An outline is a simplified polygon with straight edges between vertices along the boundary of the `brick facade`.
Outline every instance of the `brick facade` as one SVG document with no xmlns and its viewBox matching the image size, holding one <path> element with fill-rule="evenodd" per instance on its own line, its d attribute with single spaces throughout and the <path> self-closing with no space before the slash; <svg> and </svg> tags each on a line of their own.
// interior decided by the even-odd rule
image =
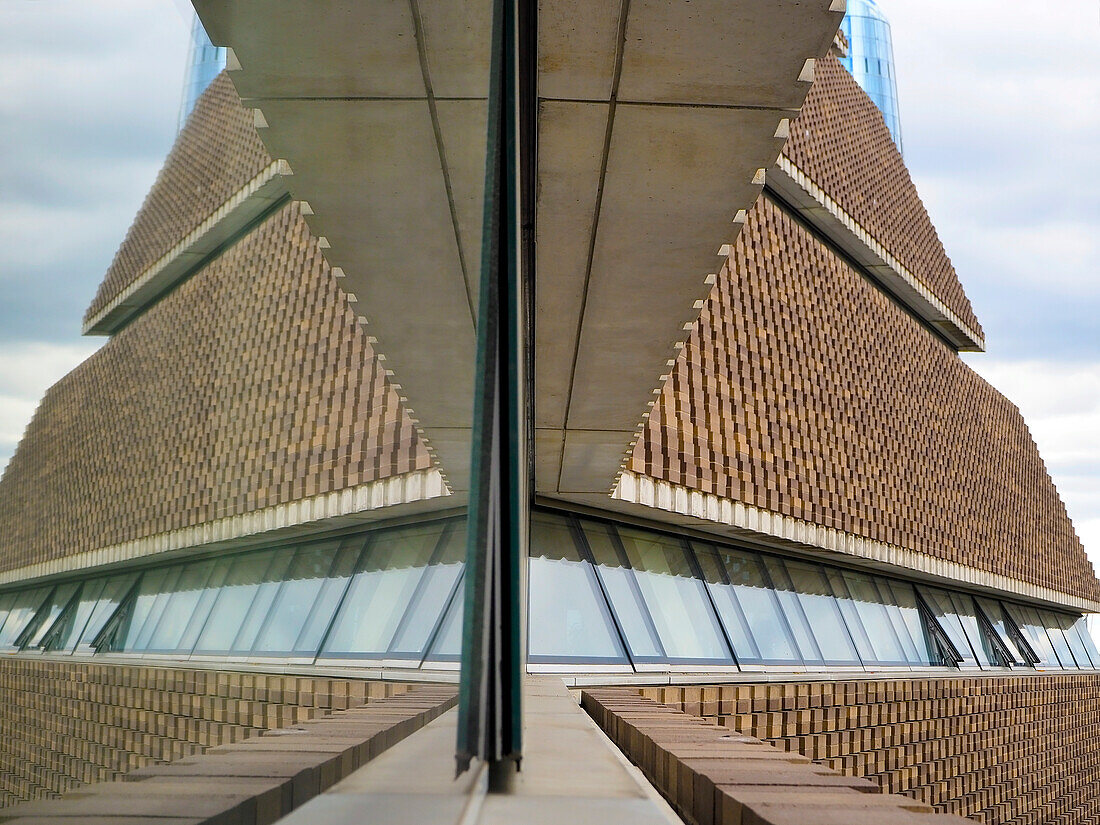
<svg viewBox="0 0 1100 825">
<path fill-rule="evenodd" d="M 980 325 L 878 108 L 834 56 L 829 56 L 815 62 L 815 79 L 799 116 L 793 123 L 782 153 L 819 186 L 972 329 L 981 334 Z"/>
<path fill-rule="evenodd" d="M 200 98 L 121 245 L 85 317 L 88 321 L 243 186 L 272 162 L 254 127 L 252 112 L 243 108 L 228 76 L 222 73 Z"/>
<path fill-rule="evenodd" d="M 628 470 L 888 544 L 1094 600 L 1100 598 L 1099 584 L 1018 408 L 979 377 L 949 348 L 765 195 L 755 205 L 652 412 Z"/>
<path fill-rule="evenodd" d="M 114 780 L 135 769 L 161 764 L 250 737 L 264 730 L 283 727 L 407 691 L 409 685 L 361 680 L 257 674 L 141 666 L 5 659 L 0 661 L 0 742 L 0 806 L 26 800 L 54 797 L 88 783 Z"/>
<path fill-rule="evenodd" d="M 110 339 L 106 345 L 47 392 L 0 482 L 0 568 L 9 570 L 431 467 L 431 458 L 370 345 L 295 206 L 285 208 Z"/>
<path fill-rule="evenodd" d="M 962 815 L 990 825 L 1089 824 L 1100 820 L 1100 674 L 1047 674 L 1042 675 L 911 679 L 681 687 L 643 689 L 641 694 L 695 715 L 718 719 L 720 724 L 810 758 L 847 775 L 875 779 L 885 792 L 901 793 L 930 804 L 940 811 Z"/>
</svg>

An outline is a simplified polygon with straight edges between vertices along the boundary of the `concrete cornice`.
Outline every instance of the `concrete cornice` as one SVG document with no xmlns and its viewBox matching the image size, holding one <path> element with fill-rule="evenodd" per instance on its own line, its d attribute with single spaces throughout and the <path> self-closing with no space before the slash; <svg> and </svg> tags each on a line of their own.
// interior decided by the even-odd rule
<svg viewBox="0 0 1100 825">
<path fill-rule="evenodd" d="M 984 337 L 970 327 L 912 272 L 897 260 L 873 235 L 849 214 L 807 175 L 785 156 L 780 155 L 775 166 L 767 172 L 766 185 L 776 193 L 808 223 L 824 235 L 864 268 L 889 291 L 892 296 L 941 334 L 957 349 L 963 351 L 985 351 Z"/>
<path fill-rule="evenodd" d="M 381 518 L 377 511 L 399 505 L 412 505 L 446 497 L 449 493 L 438 470 L 430 469 L 405 474 L 258 510 L 27 566 L 0 572 L 0 585 L 37 579 L 149 557 L 174 551 L 199 552 L 240 543 L 244 539 L 264 534 L 280 537 L 291 534 L 297 529 L 320 521 L 367 515 Z M 327 526 L 338 527 L 344 525 L 333 523 Z"/>
<path fill-rule="evenodd" d="M 86 335 L 111 335 L 123 327 L 169 290 L 192 275 L 212 257 L 230 245 L 252 226 L 290 198 L 284 178 L 292 173 L 286 161 L 278 160 L 273 162 L 229 198 L 171 249 L 145 270 L 129 285 L 83 324 L 82 332 Z"/>
<path fill-rule="evenodd" d="M 786 516 L 743 503 L 652 478 L 624 471 L 613 495 L 614 499 L 678 515 L 677 523 L 713 533 L 715 524 L 730 528 L 722 532 L 728 535 L 740 534 L 750 538 L 756 537 L 764 543 L 777 543 L 814 551 L 824 551 L 863 560 L 885 568 L 896 569 L 899 574 L 914 573 L 945 583 L 964 584 L 977 589 L 1085 612 L 1100 612 L 1100 603 L 1037 585 L 925 554 Z M 668 521 L 667 517 L 654 515 L 654 519 Z"/>
</svg>

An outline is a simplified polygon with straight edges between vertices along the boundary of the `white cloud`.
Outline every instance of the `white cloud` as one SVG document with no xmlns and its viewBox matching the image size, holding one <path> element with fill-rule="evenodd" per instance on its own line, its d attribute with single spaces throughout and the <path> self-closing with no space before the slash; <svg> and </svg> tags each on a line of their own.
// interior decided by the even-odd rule
<svg viewBox="0 0 1100 825">
<path fill-rule="evenodd" d="M 6 466 L 33 415 L 42 396 L 47 389 L 89 356 L 101 345 L 102 341 L 85 340 L 74 344 L 60 344 L 33 342 L 0 345 L 0 472 Z"/>
<path fill-rule="evenodd" d="M 1013 361 L 994 359 L 987 355 L 966 356 L 967 363 L 1019 407 L 1029 427 L 1078 532 L 1096 568 L 1100 571 L 1100 363 L 1069 363 L 1041 360 Z"/>
</svg>

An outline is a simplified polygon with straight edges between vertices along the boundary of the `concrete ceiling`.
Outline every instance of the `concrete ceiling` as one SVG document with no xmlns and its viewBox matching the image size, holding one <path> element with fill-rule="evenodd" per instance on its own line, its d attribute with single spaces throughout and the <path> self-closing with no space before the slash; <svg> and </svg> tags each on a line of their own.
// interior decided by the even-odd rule
<svg viewBox="0 0 1100 825">
<path fill-rule="evenodd" d="M 603 498 L 610 491 L 628 447 L 709 287 L 707 276 L 721 268 L 720 249 L 736 237 L 738 212 L 751 206 L 782 146 L 786 121 L 795 116 L 812 80 L 812 59 L 826 53 L 843 14 L 843 0 L 694 0 L 541 0 L 539 12 L 539 131 L 535 345 L 536 373 L 536 487 L 541 494 Z M 289 161 L 291 194 L 309 204 L 311 229 L 328 243 L 326 254 L 385 361 L 456 493 L 468 487 L 490 20 L 489 0 L 314 0 L 194 0 L 211 40 L 231 47 L 230 66 L 237 91 L 256 112 L 261 136 L 273 156 Z"/>
</svg>

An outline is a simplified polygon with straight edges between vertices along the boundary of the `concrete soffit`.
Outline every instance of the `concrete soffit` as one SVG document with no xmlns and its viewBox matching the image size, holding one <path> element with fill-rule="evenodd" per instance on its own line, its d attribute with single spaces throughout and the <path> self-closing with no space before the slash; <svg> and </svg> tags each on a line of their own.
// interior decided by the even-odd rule
<svg viewBox="0 0 1100 825">
<path fill-rule="evenodd" d="M 834 243 L 867 271 L 897 300 L 934 329 L 960 351 L 976 352 L 985 351 L 984 337 L 970 327 L 944 304 L 918 277 L 903 265 L 869 232 L 789 159 L 781 155 L 776 164 L 767 174 L 766 186 L 775 192 L 807 222 Z"/>
<path fill-rule="evenodd" d="M 935 558 L 929 555 L 786 516 L 747 504 L 634 473 L 624 471 L 614 495 L 617 510 L 669 524 L 782 548 L 810 551 L 814 555 L 835 554 L 838 560 L 845 557 L 907 577 L 922 577 L 945 584 L 970 586 L 976 589 L 1088 612 L 1100 612 L 1100 603 L 965 565 Z"/>
<path fill-rule="evenodd" d="M 539 134 L 537 228 L 535 475 L 537 491 L 610 494 L 628 448 L 686 331 L 693 325 L 723 257 L 760 191 L 812 83 L 814 60 L 827 53 L 845 11 L 844 0 L 752 2 L 744 0 L 700 0 L 687 6 L 655 0 L 542 0 L 539 5 Z M 460 494 L 468 488 L 491 4 L 486 0 L 452 3 L 426 0 L 353 6 L 328 0 L 307 4 L 286 0 L 195 1 L 196 9 L 214 43 L 229 46 L 228 71 L 271 156 L 288 160 L 295 173 L 287 182 L 359 319 L 422 433 L 449 489 Z"/>
</svg>

